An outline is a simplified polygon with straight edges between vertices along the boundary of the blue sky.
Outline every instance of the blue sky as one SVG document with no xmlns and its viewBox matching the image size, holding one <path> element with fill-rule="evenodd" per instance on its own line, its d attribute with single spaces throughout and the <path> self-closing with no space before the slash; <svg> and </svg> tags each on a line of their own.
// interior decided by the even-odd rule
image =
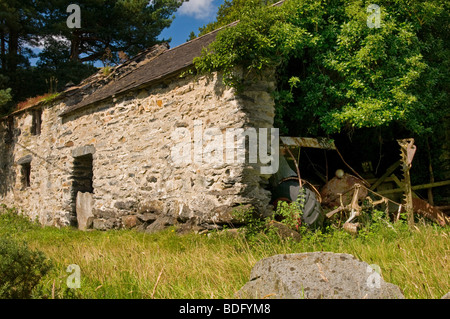
<svg viewBox="0 0 450 319">
<path fill-rule="evenodd" d="M 198 28 L 203 26 L 211 22 L 215 21 L 216 16 L 219 6 L 223 4 L 225 0 L 189 0 L 189 2 L 185 2 L 178 10 L 175 15 L 176 17 L 170 28 L 165 29 L 160 35 L 159 39 L 167 39 L 171 38 L 170 47 L 172 48 L 185 42 L 189 37 L 190 32 L 193 31 L 198 35 Z"/>
</svg>

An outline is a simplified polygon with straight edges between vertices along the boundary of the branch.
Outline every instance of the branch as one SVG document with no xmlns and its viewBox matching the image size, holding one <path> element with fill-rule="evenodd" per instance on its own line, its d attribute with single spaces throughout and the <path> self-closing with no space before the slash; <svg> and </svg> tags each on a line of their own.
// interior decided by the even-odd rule
<svg viewBox="0 0 450 319">
<path fill-rule="evenodd" d="M 80 57 L 79 61 L 84 62 L 90 61 L 94 61 L 103 56 L 104 52 L 98 52 L 96 53 L 95 53 L 87 57 L 81 58 Z"/>
</svg>

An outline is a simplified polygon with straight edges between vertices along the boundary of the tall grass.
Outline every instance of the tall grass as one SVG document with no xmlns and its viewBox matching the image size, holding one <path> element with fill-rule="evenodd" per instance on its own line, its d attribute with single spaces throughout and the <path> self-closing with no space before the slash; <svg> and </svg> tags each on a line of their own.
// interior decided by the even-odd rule
<svg viewBox="0 0 450 319">
<path fill-rule="evenodd" d="M 54 260 L 57 269 L 44 278 L 34 294 L 36 298 L 194 298 L 234 298 L 234 293 L 246 283 L 252 268 L 258 260 L 275 254 L 317 251 L 327 251 L 349 253 L 370 264 L 380 265 L 384 279 L 399 286 L 407 298 L 439 298 L 450 290 L 449 241 L 449 229 L 423 223 L 412 231 L 401 225 L 394 229 L 382 228 L 356 237 L 341 231 L 336 231 L 323 234 L 319 232 L 305 234 L 302 241 L 275 240 L 263 235 L 250 242 L 242 236 L 235 237 L 225 233 L 215 233 L 208 235 L 189 234 L 180 237 L 173 229 L 150 235 L 127 230 L 102 232 L 96 231 L 81 232 L 75 229 L 42 227 L 12 213 L 0 214 L 0 236 L 7 235 L 25 240 L 31 248 L 38 249 Z M 67 289 L 66 280 L 69 275 L 66 271 L 69 264 L 77 264 L 81 270 L 81 289 Z"/>
</svg>

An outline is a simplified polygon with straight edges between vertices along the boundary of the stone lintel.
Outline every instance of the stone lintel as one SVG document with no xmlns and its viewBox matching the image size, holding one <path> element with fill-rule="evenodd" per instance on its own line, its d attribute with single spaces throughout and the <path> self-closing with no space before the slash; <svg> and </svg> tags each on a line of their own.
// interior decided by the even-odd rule
<svg viewBox="0 0 450 319">
<path fill-rule="evenodd" d="M 72 151 L 72 156 L 75 157 L 79 157 L 84 156 L 90 154 L 94 154 L 95 152 L 95 147 L 92 145 L 88 145 L 84 146 L 78 147 L 73 150 Z"/>
<path fill-rule="evenodd" d="M 23 157 L 18 160 L 17 163 L 18 165 L 22 165 L 31 163 L 32 159 L 32 155 L 27 155 Z"/>
</svg>

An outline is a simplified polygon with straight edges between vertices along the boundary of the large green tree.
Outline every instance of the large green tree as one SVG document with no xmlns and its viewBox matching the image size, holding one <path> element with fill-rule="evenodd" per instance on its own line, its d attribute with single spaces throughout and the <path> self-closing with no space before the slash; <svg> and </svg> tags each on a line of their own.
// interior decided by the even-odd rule
<svg viewBox="0 0 450 319">
<path fill-rule="evenodd" d="M 9 98 L 2 101 L 5 103 L 10 100 L 18 100 L 24 97 L 24 91 L 23 80 L 28 78 L 30 84 L 28 71 L 30 66 L 29 58 L 34 57 L 29 45 L 37 45 L 42 24 L 39 13 L 37 1 L 29 0 L 0 0 L 0 90 L 3 90 L 3 96 Z M 8 110 L 8 105 L 2 107 L 2 113 Z M 11 88 L 11 89 L 6 96 L 6 88 Z"/>
<path fill-rule="evenodd" d="M 95 61 L 103 61 L 107 63 L 115 63 L 120 61 L 120 56 L 133 56 L 138 52 L 160 42 L 157 38 L 163 29 L 169 26 L 174 18 L 173 14 L 183 1 L 173 0 L 85 0 L 79 3 L 81 28 L 68 28 L 67 21 L 72 12 L 67 12 L 67 8 L 73 2 L 65 0 L 0 0 L 0 73 L 3 77 L 0 83 L 0 91 L 6 100 L 6 89 L 11 88 L 11 102 L 4 107 L 2 113 L 12 109 L 16 103 L 29 97 L 47 93 L 51 88 L 61 90 L 67 82 L 77 83 L 97 70 L 92 66 Z M 32 48 L 38 46 L 43 46 L 36 66 L 31 66 L 29 58 L 37 58 Z"/>
<path fill-rule="evenodd" d="M 223 4 L 219 8 L 217 14 L 216 21 L 199 28 L 199 36 L 203 35 L 221 27 L 227 25 L 231 23 L 240 20 L 244 16 L 248 16 L 252 14 L 253 10 L 274 3 L 278 0 L 225 0 Z"/>
<path fill-rule="evenodd" d="M 403 0 L 381 0 L 376 2 L 381 8 L 381 28 L 369 28 L 367 9 L 371 1 L 355 0 L 351 1 L 333 0 L 288 0 L 280 7 L 253 7 L 240 17 L 240 23 L 219 33 L 217 39 L 196 63 L 198 72 L 222 70 L 227 84 L 239 87 L 242 80 L 233 73 L 237 65 L 249 71 L 255 71 L 269 67 L 275 68 L 278 80 L 278 87 L 274 94 L 276 101 L 276 125 L 286 133 L 300 135 L 332 133 L 359 128 L 380 127 L 396 123 L 417 134 L 428 134 L 436 128 L 444 114 L 448 114 L 449 63 L 449 3 L 442 0 L 413 1 Z"/>
<path fill-rule="evenodd" d="M 66 11 L 69 2 L 61 0 L 46 0 L 49 8 L 43 13 L 47 16 L 46 35 L 64 37 L 70 41 L 70 57 L 72 61 L 96 61 L 102 59 L 111 52 L 113 59 L 117 59 L 118 52 L 122 51 L 131 56 L 161 41 L 156 38 L 165 28 L 169 27 L 174 18 L 173 14 L 183 2 L 176 0 L 87 0 L 79 3 L 80 11 L 81 28 L 68 28 L 66 23 L 69 15 Z"/>
</svg>

